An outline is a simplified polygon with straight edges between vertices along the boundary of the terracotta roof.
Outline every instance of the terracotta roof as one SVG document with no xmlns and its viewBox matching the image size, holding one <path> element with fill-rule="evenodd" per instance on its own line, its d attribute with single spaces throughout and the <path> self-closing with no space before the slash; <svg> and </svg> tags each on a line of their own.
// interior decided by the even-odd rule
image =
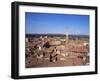
<svg viewBox="0 0 100 81">
<path fill-rule="evenodd" d="M 76 52 L 81 53 L 79 52 L 84 53 L 88 53 L 90 51 L 86 48 L 85 48 L 79 47 L 81 48 L 75 48 L 68 50 L 72 52 Z"/>
</svg>

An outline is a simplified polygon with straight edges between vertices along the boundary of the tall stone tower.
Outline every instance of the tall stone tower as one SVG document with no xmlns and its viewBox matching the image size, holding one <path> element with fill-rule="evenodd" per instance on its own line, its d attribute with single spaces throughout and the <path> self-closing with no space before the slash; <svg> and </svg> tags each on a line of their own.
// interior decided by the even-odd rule
<svg viewBox="0 0 100 81">
<path fill-rule="evenodd" d="M 66 45 L 65 43 L 66 51 L 66 56 L 68 56 L 68 41 L 69 37 L 68 36 L 68 32 L 66 32 L 66 39 L 65 37 L 66 43 L 65 41 Z"/>
<path fill-rule="evenodd" d="M 68 32 L 66 32 L 66 43 L 68 43 L 68 37 L 69 39 L 68 35 Z"/>
</svg>

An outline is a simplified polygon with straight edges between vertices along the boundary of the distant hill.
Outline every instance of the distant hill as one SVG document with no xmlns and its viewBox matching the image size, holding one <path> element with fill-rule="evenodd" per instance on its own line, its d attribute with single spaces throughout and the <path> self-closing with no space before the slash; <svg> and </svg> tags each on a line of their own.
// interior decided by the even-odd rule
<svg viewBox="0 0 100 81">
<path fill-rule="evenodd" d="M 26 37 L 38 37 L 42 36 L 45 37 L 43 36 L 54 37 L 65 37 L 67 35 L 63 34 L 26 34 Z M 71 38 L 88 38 L 89 40 L 89 35 L 70 35 L 72 34 L 68 35 L 70 39 Z"/>
</svg>

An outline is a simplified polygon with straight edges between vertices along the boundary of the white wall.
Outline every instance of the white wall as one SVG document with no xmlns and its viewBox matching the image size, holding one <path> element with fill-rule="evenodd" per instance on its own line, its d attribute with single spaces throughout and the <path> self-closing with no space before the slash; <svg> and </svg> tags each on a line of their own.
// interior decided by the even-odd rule
<svg viewBox="0 0 100 81">
<path fill-rule="evenodd" d="M 0 81 L 12 81 L 14 80 L 10 78 L 11 60 L 11 2 L 15 0 L 1 0 L 0 3 Z M 79 80 L 84 81 L 99 81 L 100 79 L 100 73 L 99 74 L 97 75 L 90 75 L 74 76 L 59 77 L 47 78 L 31 79 L 26 79 L 26 81 L 36 81 L 34 80 L 41 81 L 52 81 L 50 80 L 55 81 L 55 80 L 62 81 L 81 81 Z M 100 4 L 100 0 L 21 0 L 22 1 L 39 2 L 48 3 L 52 3 L 67 4 L 82 5 L 95 6 L 95 5 L 99 7 L 98 9 L 99 14 L 98 12 L 99 15 L 100 13 L 100 6 L 99 6 Z M 98 61 L 100 62 L 100 54 L 99 56 L 100 50 L 98 54 L 98 59 L 99 59 Z M 100 19 L 100 15 L 98 17 L 98 23 Z M 100 24 L 98 24 L 98 30 L 100 29 L 100 27 L 99 29 Z M 99 66 L 98 64 L 99 67 L 97 68 L 100 68 L 100 64 L 98 62 Z M 99 40 L 100 42 L 100 38 L 99 36 Z M 100 35 L 100 31 L 99 34 L 97 35 Z M 19 1 L 20 1 L 20 0 L 16 0 Z M 99 69 L 99 73 L 100 71 Z M 99 44 L 100 46 L 100 43 Z"/>
</svg>

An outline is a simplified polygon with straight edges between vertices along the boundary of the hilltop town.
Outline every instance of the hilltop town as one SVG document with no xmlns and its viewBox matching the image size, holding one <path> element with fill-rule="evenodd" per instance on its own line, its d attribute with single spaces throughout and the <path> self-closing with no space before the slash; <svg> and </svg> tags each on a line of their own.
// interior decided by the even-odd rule
<svg viewBox="0 0 100 81">
<path fill-rule="evenodd" d="M 26 36 L 25 41 L 25 66 L 26 68 L 43 67 L 50 67 L 67 66 L 78 66 L 89 65 L 89 58 L 90 54 L 89 53 L 89 38 L 83 37 L 77 37 L 77 36 L 73 38 L 73 37 L 70 38 L 67 32 L 63 37 L 58 35 L 59 36 L 54 35 L 56 36 L 41 35 L 37 36 Z"/>
</svg>

